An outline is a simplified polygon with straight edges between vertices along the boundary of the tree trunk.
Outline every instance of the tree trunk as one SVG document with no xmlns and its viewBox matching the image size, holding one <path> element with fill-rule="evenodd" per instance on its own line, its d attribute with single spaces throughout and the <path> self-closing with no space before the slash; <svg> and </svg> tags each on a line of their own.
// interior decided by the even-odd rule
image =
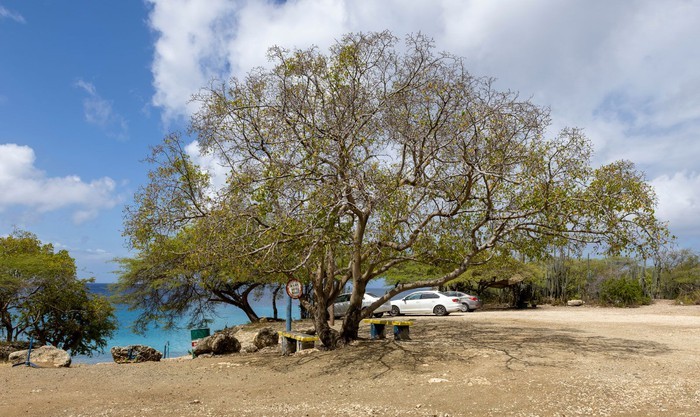
<svg viewBox="0 0 700 417">
<path fill-rule="evenodd" d="M 6 339 L 7 342 L 12 342 L 13 340 L 13 329 L 12 325 L 5 325 Z"/>
<path fill-rule="evenodd" d="M 330 327 L 327 318 L 327 308 L 324 302 L 323 306 L 318 303 L 314 305 L 313 315 L 315 328 L 318 336 L 322 344 L 328 348 L 332 349 L 338 346 L 339 337 L 338 332 Z"/>
<path fill-rule="evenodd" d="M 253 309 L 249 302 L 248 298 L 251 291 L 261 284 L 254 284 L 248 285 L 246 289 L 240 294 L 238 292 L 239 287 L 245 284 L 241 284 L 237 285 L 230 285 L 221 289 L 212 289 L 211 292 L 219 298 L 210 301 L 223 302 L 239 308 L 244 312 L 251 323 L 260 321 L 259 317 Z"/>
<path fill-rule="evenodd" d="M 253 309 L 246 298 L 243 303 L 241 303 L 238 307 L 244 312 L 251 323 L 259 322 L 260 318 L 259 317 Z"/>
<path fill-rule="evenodd" d="M 335 279 L 335 267 L 333 262 L 332 251 L 328 250 L 326 254 L 326 260 L 318 262 L 316 273 L 312 277 L 313 285 L 312 289 L 313 297 L 308 297 L 313 300 L 313 304 L 307 300 L 301 303 L 302 307 L 310 311 L 313 316 L 314 325 L 317 335 L 324 346 L 330 349 L 334 349 L 338 346 L 339 338 L 338 332 L 330 327 L 328 320 L 328 310 L 329 300 L 333 300 L 337 294 L 338 290 L 338 284 Z"/>
<path fill-rule="evenodd" d="M 362 302 L 366 287 L 366 283 L 361 281 L 354 281 L 353 290 L 350 300 L 350 304 L 344 319 L 341 334 L 341 339 L 346 343 L 352 340 L 356 340 L 358 338 L 359 326 L 360 321 L 363 319 Z"/>
<path fill-rule="evenodd" d="M 314 286 L 315 297 L 314 298 L 314 304 L 310 304 L 308 301 L 300 303 L 307 311 L 311 312 L 317 336 L 323 345 L 331 350 L 338 346 L 339 336 L 338 332 L 330 327 L 328 321 L 328 303 L 322 288 L 318 288 L 321 286 Z"/>
<path fill-rule="evenodd" d="M 275 320 L 279 319 L 278 318 L 278 312 L 276 299 L 277 299 L 278 294 L 282 287 L 283 286 L 279 285 L 273 290 L 272 297 L 273 318 Z"/>
<path fill-rule="evenodd" d="M 4 327 L 6 334 L 6 341 L 8 342 L 12 342 L 13 340 L 13 333 L 14 328 L 10 319 L 6 317 L 5 318 L 5 314 L 3 314 L 1 320 L 3 328 Z"/>
</svg>

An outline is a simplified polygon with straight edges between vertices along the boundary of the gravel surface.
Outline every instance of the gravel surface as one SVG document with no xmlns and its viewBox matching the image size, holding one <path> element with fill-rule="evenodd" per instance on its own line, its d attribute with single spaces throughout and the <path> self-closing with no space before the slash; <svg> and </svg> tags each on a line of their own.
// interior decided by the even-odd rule
<svg viewBox="0 0 700 417">
<path fill-rule="evenodd" d="M 700 306 L 677 306 L 667 301 L 635 309 L 543 306 L 526 310 L 487 310 L 474 313 L 454 313 L 447 317 L 416 316 L 409 342 L 360 340 L 343 349 L 330 352 L 313 350 L 282 358 L 274 348 L 261 353 L 124 365 L 109 364 L 81 365 L 66 369 L 38 369 L 0 365 L 0 416 L 309 416 L 700 416 Z M 369 337 L 368 326 L 361 326 L 360 336 Z"/>
</svg>

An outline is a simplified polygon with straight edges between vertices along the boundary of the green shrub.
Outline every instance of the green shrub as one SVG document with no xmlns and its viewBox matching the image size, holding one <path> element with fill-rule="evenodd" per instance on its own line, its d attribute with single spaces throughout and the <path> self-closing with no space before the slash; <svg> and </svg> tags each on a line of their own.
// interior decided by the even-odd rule
<svg viewBox="0 0 700 417">
<path fill-rule="evenodd" d="M 700 305 L 700 290 L 696 290 L 691 292 L 684 292 L 680 294 L 676 300 L 676 304 L 689 305 Z"/>
<path fill-rule="evenodd" d="M 641 286 L 638 281 L 628 278 L 620 278 L 616 279 L 611 279 L 603 282 L 601 286 L 600 295 L 600 302 L 605 305 L 610 305 L 618 307 L 630 307 L 642 305 L 646 305 L 651 303 L 650 297 L 645 296 Z"/>
</svg>

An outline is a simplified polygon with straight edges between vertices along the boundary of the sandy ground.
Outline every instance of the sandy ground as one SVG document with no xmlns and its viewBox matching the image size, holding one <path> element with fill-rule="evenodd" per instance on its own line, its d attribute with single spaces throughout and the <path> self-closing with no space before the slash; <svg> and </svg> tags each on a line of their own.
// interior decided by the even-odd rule
<svg viewBox="0 0 700 417">
<path fill-rule="evenodd" d="M 417 316 L 408 342 L 362 340 L 344 349 L 330 352 L 313 350 L 282 358 L 277 351 L 190 360 L 124 365 L 109 364 L 83 365 L 65 369 L 37 369 L 0 365 L 0 416 L 345 416 L 700 416 L 700 306 L 678 306 L 659 301 L 654 305 L 633 309 L 545 306 L 523 311 L 503 310 L 453 314 L 447 317 Z M 369 328 L 363 325 L 360 335 L 368 338 Z"/>
</svg>

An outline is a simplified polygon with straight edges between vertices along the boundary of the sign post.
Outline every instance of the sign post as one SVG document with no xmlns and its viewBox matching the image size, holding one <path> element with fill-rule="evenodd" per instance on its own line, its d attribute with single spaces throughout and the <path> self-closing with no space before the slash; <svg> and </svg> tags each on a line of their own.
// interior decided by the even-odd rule
<svg viewBox="0 0 700 417">
<path fill-rule="evenodd" d="M 286 285 L 286 291 L 289 298 L 288 299 L 286 321 L 286 331 L 291 331 L 292 302 L 292 299 L 298 299 L 302 296 L 303 292 L 303 287 L 300 281 L 296 279 L 290 279 Z"/>
</svg>

